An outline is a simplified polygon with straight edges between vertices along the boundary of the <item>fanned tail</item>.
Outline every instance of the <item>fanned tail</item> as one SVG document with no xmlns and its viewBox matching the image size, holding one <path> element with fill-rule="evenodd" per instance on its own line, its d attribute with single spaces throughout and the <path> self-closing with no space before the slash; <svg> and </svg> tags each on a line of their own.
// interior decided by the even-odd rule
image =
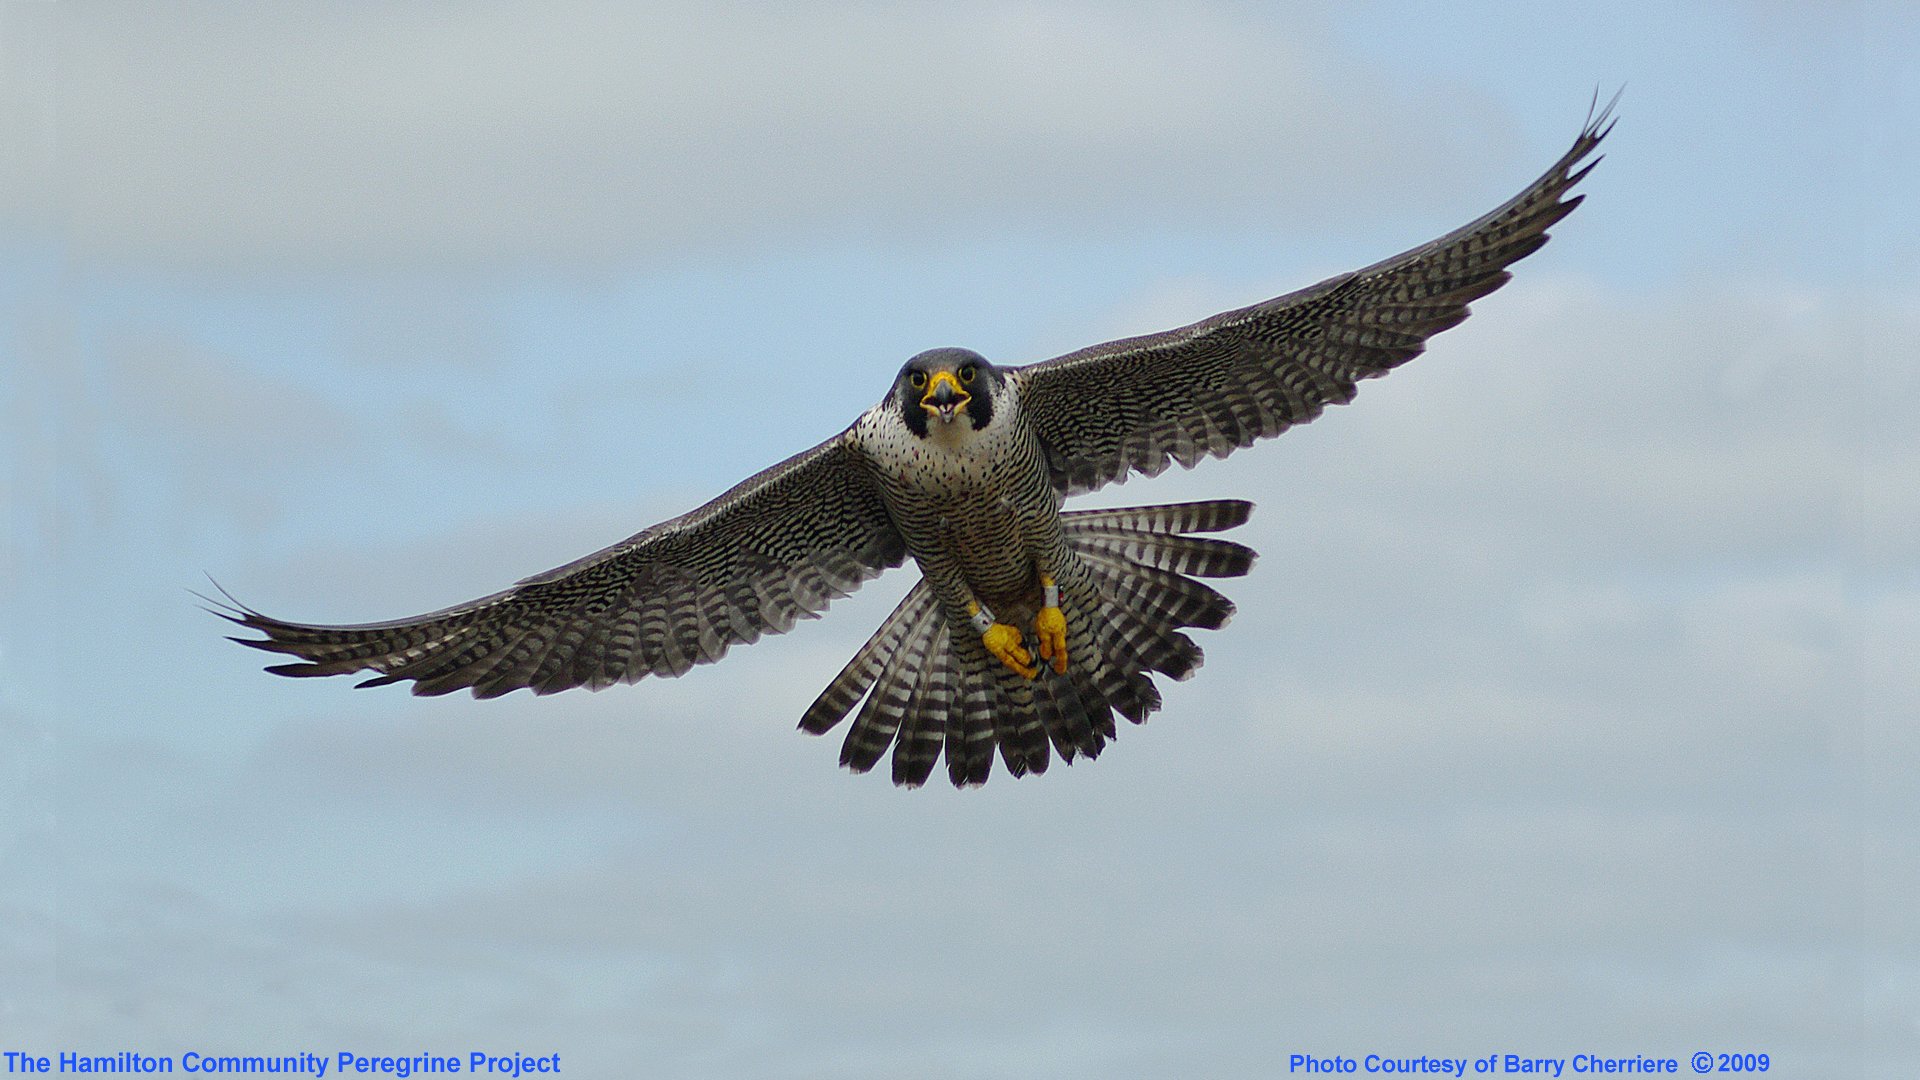
<svg viewBox="0 0 1920 1080">
<path fill-rule="evenodd" d="M 1062 513 L 1060 521 L 1073 561 L 1057 573 L 1068 621 L 1068 671 L 1059 675 L 1042 663 L 1039 678 L 1028 682 L 991 658 L 969 627 L 950 625 L 924 580 L 913 588 L 809 709 L 799 725 L 809 733 L 825 733 L 861 706 L 844 742 L 840 762 L 857 773 L 871 770 L 892 747 L 892 780 L 907 788 L 925 783 L 943 753 L 955 786 L 981 785 L 990 775 L 996 749 L 1011 776 L 1045 772 L 1052 752 L 1065 761 L 1096 757 L 1117 732 L 1114 714 L 1142 723 L 1162 702 L 1151 672 L 1183 681 L 1203 664 L 1203 651 L 1181 630 L 1222 628 L 1235 612 L 1233 602 L 1196 578 L 1244 576 L 1257 558 L 1251 549 L 1230 541 L 1192 535 L 1232 529 L 1248 520 L 1253 504 L 1234 499 Z"/>
</svg>

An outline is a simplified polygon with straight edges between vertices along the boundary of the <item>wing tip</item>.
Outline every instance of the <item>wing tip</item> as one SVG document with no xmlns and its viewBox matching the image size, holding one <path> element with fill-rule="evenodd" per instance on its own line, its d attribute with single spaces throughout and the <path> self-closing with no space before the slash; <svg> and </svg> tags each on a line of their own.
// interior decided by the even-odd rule
<svg viewBox="0 0 1920 1080">
<path fill-rule="evenodd" d="M 1615 111 L 1626 90 L 1626 83 L 1623 82 L 1603 106 L 1599 104 L 1600 85 L 1596 83 L 1590 103 L 1588 116 L 1583 126 L 1582 137 L 1596 143 L 1604 139 L 1618 120 Z"/>
</svg>

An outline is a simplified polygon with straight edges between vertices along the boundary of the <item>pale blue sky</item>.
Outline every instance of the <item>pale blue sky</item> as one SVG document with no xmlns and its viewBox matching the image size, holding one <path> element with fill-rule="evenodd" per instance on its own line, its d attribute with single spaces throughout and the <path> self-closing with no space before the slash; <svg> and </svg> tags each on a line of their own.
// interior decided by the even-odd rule
<svg viewBox="0 0 1920 1080">
<path fill-rule="evenodd" d="M 165 1053 L 560 1051 L 574 1076 L 1270 1077 L 1291 1053 L 1772 1053 L 1782 1076 L 1908 1076 L 1920 1058 L 1920 938 L 1914 923 L 1920 559 L 1914 351 L 1920 348 L 1920 233 L 1907 197 L 1920 121 L 1920 32 L 1902 5 L 1757 3 L 1692 5 L 1280 4 L 896 6 L 8 4 L 0 9 L 0 433 L 0 737 L 0 1046 Z M 835 768 L 839 741 L 796 734 L 793 721 L 910 581 L 898 571 L 800 629 L 673 682 L 484 702 L 270 677 L 186 596 L 210 575 L 267 613 L 322 622 L 388 618 L 460 602 L 623 537 L 837 431 L 880 395 L 906 355 L 950 343 L 1019 363 L 1249 303 L 1424 242 L 1506 199 L 1565 150 L 1595 93 L 1627 88 L 1585 206 L 1471 320 L 1346 409 L 1231 459 L 1101 494 L 1108 503 L 1247 496 L 1261 507 L 1239 538 L 1263 552 L 1202 672 L 1096 762 L 971 792 L 903 791 Z"/>
</svg>

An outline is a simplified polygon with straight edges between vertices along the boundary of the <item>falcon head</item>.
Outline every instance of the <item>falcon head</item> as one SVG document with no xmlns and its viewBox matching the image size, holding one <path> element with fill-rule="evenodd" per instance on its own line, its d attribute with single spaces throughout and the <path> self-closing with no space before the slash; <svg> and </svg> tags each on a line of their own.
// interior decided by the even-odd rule
<svg viewBox="0 0 1920 1080">
<path fill-rule="evenodd" d="M 959 430 L 979 431 L 992 420 L 995 393 L 1001 384 L 1001 376 L 992 364 L 973 351 L 957 348 L 939 348 L 920 353 L 906 362 L 896 381 L 894 396 L 904 421 L 915 436 L 924 439 L 936 434 L 952 434 L 957 424 L 967 425 Z"/>
</svg>

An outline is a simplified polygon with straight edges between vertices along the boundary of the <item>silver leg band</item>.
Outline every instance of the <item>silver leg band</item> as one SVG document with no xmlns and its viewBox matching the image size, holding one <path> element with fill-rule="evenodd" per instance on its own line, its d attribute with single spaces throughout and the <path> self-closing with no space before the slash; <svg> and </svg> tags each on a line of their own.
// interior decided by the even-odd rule
<svg viewBox="0 0 1920 1080">
<path fill-rule="evenodd" d="M 977 631 L 983 634 L 995 624 L 995 620 L 991 612 L 983 605 L 977 605 L 977 610 L 970 616 L 972 624 Z"/>
</svg>

